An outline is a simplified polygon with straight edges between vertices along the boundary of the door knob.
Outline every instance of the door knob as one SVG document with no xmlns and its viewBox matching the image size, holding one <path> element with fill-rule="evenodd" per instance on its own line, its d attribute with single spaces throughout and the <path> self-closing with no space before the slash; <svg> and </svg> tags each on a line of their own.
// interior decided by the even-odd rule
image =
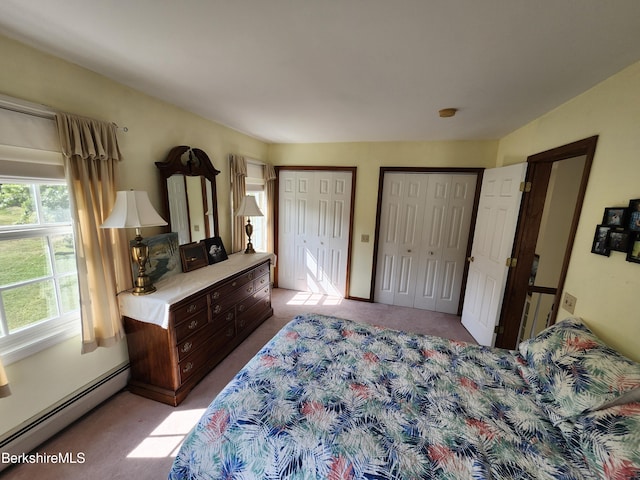
<svg viewBox="0 0 640 480">
<path fill-rule="evenodd" d="M 474 261 L 474 257 L 472 256 L 468 257 L 467 256 L 467 261 L 472 262 Z"/>
</svg>

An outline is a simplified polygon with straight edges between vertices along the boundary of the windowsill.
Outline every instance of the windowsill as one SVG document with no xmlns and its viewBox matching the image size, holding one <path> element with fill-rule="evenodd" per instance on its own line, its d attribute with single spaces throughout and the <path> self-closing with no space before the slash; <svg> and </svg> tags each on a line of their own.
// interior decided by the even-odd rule
<svg viewBox="0 0 640 480">
<path fill-rule="evenodd" d="M 0 356 L 5 366 L 28 357 L 53 346 L 81 333 L 79 313 L 65 318 L 47 322 L 27 328 L 13 334 L 9 337 L 0 338 Z"/>
</svg>

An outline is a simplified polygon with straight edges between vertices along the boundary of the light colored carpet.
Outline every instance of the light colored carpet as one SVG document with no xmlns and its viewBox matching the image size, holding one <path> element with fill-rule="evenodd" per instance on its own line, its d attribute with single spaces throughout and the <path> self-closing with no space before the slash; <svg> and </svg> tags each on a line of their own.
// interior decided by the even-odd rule
<svg viewBox="0 0 640 480">
<path fill-rule="evenodd" d="M 123 391 L 113 397 L 37 449 L 41 453 L 54 454 L 60 453 L 84 454 L 85 460 L 83 464 L 25 464 L 12 467 L 0 473 L 0 477 L 7 480 L 34 479 L 42 480 L 68 478 L 109 479 L 166 479 L 179 444 L 214 397 L 246 363 L 276 332 L 296 315 L 304 313 L 320 313 L 402 330 L 439 336 L 455 340 L 474 342 L 457 316 L 421 310 L 341 299 L 279 289 L 273 289 L 274 315 L 266 321 L 193 389 L 184 402 L 177 407 L 172 407 Z"/>
</svg>

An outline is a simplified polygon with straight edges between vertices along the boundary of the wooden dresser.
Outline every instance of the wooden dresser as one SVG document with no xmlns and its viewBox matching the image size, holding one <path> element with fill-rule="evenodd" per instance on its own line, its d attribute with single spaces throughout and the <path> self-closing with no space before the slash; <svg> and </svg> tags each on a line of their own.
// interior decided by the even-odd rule
<svg viewBox="0 0 640 480">
<path fill-rule="evenodd" d="M 182 402 L 191 389 L 217 364 L 266 319 L 272 316 L 270 269 L 273 256 L 269 254 L 246 255 L 241 253 L 228 256 L 229 260 L 191 272 L 178 274 L 156 284 L 158 291 L 146 296 L 120 295 L 119 300 L 126 330 L 131 369 L 130 392 L 175 406 Z"/>
</svg>

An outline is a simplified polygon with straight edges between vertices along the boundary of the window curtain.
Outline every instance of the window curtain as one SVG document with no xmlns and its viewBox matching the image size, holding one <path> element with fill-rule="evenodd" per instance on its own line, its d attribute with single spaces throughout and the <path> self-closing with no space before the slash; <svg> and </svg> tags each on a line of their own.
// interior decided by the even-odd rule
<svg viewBox="0 0 640 480">
<path fill-rule="evenodd" d="M 246 194 L 247 163 L 245 157 L 234 155 L 230 155 L 231 186 L 232 200 L 232 253 L 243 251 L 245 249 L 244 238 L 244 217 L 236 217 L 235 213 Z"/>
<path fill-rule="evenodd" d="M 113 346 L 124 337 L 124 330 L 116 297 L 117 293 L 132 286 L 128 243 L 123 229 L 101 229 L 101 225 L 108 216 L 115 202 L 118 165 L 122 158 L 116 138 L 116 125 L 91 119 L 64 114 L 56 114 L 56 122 L 65 164 L 65 172 L 68 184 L 75 235 L 82 328 L 82 353 L 88 353 L 99 347 Z"/>
<path fill-rule="evenodd" d="M 275 202 L 275 186 L 276 174 L 273 165 L 265 164 L 265 187 L 267 207 L 266 217 L 267 233 L 267 252 L 275 252 L 275 237 L 274 233 L 275 223 L 275 213 L 276 209 Z"/>
<path fill-rule="evenodd" d="M 0 398 L 6 397 L 12 394 L 9 386 L 7 377 L 1 360 L 0 358 Z"/>
</svg>

